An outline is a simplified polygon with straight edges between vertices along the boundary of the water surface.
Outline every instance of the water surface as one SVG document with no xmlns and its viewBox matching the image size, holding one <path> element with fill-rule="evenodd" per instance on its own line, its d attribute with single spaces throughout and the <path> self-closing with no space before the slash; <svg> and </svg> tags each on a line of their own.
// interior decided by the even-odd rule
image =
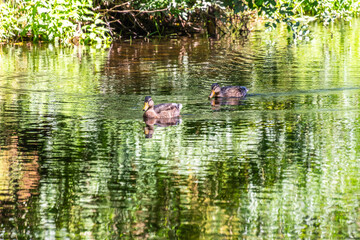
<svg viewBox="0 0 360 240">
<path fill-rule="evenodd" d="M 342 23 L 326 28 L 314 23 L 313 38 L 309 43 L 296 44 L 289 42 L 287 33 L 281 29 L 272 34 L 255 31 L 246 42 L 228 38 L 216 41 L 196 37 L 148 42 L 122 42 L 102 50 L 86 47 L 63 48 L 51 45 L 1 45 L 0 50 L 0 238 L 54 239 L 59 238 L 82 239 L 234 239 L 238 238 L 261 239 L 281 238 L 332 239 L 360 237 L 360 132 L 359 128 L 360 74 L 360 51 L 359 20 L 354 20 L 350 23 Z M 182 117 L 176 121 L 160 122 L 144 122 L 141 111 L 144 97 L 149 95 L 157 103 L 174 102 L 183 103 Z M 217 81 L 221 85 L 241 85 L 249 88 L 249 95 L 244 99 L 233 101 L 209 101 L 210 86 Z"/>
</svg>

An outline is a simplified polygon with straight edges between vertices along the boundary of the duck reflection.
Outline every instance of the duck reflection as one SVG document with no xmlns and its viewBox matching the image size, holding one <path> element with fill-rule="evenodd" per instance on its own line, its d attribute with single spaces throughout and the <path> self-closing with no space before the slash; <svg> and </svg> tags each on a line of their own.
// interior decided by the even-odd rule
<svg viewBox="0 0 360 240">
<path fill-rule="evenodd" d="M 231 97 L 229 98 L 215 98 L 211 99 L 211 102 L 212 110 L 220 110 L 220 107 L 225 105 L 230 106 L 234 106 L 243 105 L 245 97 L 239 97 L 241 98 L 235 97 Z"/>
<path fill-rule="evenodd" d="M 176 117 L 178 118 L 157 118 L 159 119 L 153 118 L 144 118 L 144 121 L 146 125 L 144 129 L 145 138 L 152 138 L 154 131 L 154 126 L 165 127 L 177 125 L 181 124 L 182 121 L 181 118 Z"/>
</svg>

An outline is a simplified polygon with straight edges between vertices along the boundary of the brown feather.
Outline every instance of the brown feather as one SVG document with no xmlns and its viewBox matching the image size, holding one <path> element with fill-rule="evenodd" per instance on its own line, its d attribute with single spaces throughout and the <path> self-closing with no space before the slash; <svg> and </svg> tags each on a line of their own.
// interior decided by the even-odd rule
<svg viewBox="0 0 360 240">
<path fill-rule="evenodd" d="M 177 117 L 181 114 L 180 113 L 182 106 L 182 104 L 172 103 L 162 103 L 164 104 L 160 104 L 153 106 L 149 107 L 146 111 L 145 110 L 144 117 L 149 118 L 172 118 Z"/>
<path fill-rule="evenodd" d="M 245 97 L 248 91 L 249 90 L 245 87 L 241 86 L 226 86 L 220 88 L 220 92 L 218 89 L 215 93 L 215 97 Z M 213 84 L 213 88 L 214 90 L 215 86 L 219 86 Z"/>
</svg>

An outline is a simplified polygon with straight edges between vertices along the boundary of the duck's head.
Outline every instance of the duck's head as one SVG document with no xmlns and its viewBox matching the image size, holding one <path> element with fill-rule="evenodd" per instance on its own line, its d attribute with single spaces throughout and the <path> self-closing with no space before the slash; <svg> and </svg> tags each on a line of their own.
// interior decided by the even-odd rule
<svg viewBox="0 0 360 240">
<path fill-rule="evenodd" d="M 213 83 L 215 84 L 212 84 L 211 88 L 211 92 L 209 96 L 209 98 L 215 97 L 214 96 L 219 94 L 221 90 L 221 89 L 218 83 Z"/>
<path fill-rule="evenodd" d="M 154 105 L 154 103 L 151 97 L 152 96 L 146 96 L 144 102 L 144 104 L 143 111 L 147 111 L 148 109 L 153 107 Z"/>
</svg>

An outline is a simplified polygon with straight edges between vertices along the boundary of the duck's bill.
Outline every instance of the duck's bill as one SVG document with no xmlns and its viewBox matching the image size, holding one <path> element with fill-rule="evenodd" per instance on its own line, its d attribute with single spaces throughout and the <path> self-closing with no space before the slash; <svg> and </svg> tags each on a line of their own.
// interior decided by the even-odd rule
<svg viewBox="0 0 360 240">
<path fill-rule="evenodd" d="M 215 94 L 215 92 L 216 91 L 212 90 L 209 96 L 209 98 L 212 98 Z"/>
<path fill-rule="evenodd" d="M 148 103 L 146 101 L 143 108 L 143 111 L 146 111 L 149 107 Z"/>
</svg>

